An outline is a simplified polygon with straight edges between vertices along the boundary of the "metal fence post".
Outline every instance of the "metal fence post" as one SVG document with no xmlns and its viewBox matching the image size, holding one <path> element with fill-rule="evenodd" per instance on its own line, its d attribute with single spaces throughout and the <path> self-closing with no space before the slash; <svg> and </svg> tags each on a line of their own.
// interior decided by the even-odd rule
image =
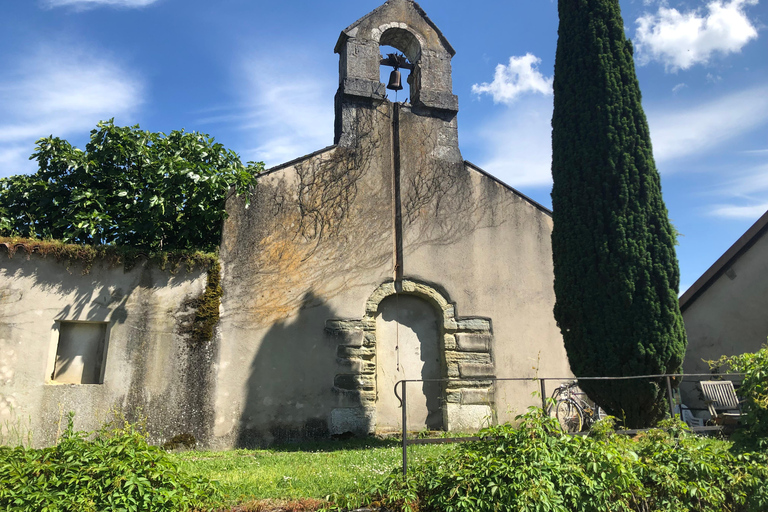
<svg viewBox="0 0 768 512">
<path fill-rule="evenodd" d="M 539 378 L 540 384 L 541 395 L 542 407 L 543 410 L 546 414 L 547 408 L 547 403 L 546 384 L 545 380 L 543 378 Z"/>
<path fill-rule="evenodd" d="M 407 476 L 407 412 L 406 389 L 406 382 L 404 379 L 402 382 L 402 465 L 403 477 Z"/>
<path fill-rule="evenodd" d="M 674 419 L 675 414 L 674 409 L 674 401 L 671 383 L 671 379 L 669 375 L 665 376 L 668 396 L 670 414 L 670 418 Z"/>
</svg>

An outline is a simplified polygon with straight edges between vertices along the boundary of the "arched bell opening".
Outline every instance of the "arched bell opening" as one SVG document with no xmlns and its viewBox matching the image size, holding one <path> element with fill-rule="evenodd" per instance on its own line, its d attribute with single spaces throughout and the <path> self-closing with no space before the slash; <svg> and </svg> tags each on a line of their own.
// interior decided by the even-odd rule
<svg viewBox="0 0 768 512">
<path fill-rule="evenodd" d="M 385 85 L 387 99 L 392 102 L 405 103 L 410 103 L 411 84 L 410 86 L 412 64 L 405 56 L 394 47 L 381 44 L 380 49 L 381 56 L 380 67 L 380 82 Z"/>
<path fill-rule="evenodd" d="M 387 98 L 391 101 L 403 102 L 410 101 L 420 86 L 418 79 L 418 67 L 422 52 L 422 46 L 418 38 L 410 31 L 404 28 L 392 27 L 384 30 L 379 39 L 381 59 L 380 64 L 380 80 L 387 88 Z M 402 89 L 398 90 L 394 87 L 395 75 L 399 73 L 399 84 Z"/>
</svg>

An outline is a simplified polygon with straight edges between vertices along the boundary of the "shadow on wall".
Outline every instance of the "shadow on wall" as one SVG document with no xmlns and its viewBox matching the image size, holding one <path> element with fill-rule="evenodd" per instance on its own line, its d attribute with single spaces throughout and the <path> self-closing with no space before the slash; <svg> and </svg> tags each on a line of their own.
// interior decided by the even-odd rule
<svg viewBox="0 0 768 512">
<path fill-rule="evenodd" d="M 71 302 L 55 316 L 56 320 L 77 319 L 81 321 L 104 321 L 108 312 L 111 323 L 124 323 L 127 317 L 126 303 L 131 294 L 150 271 L 152 264 L 146 261 L 139 262 L 129 271 L 125 271 L 120 264 L 114 267 L 96 261 L 86 274 L 80 262 L 61 261 L 48 257 L 18 253 L 12 256 L 0 249 L 0 282 L 12 283 L 22 278 L 31 278 L 37 288 L 47 293 L 72 296 Z M 182 266 L 174 273 L 167 271 L 159 271 L 151 272 L 153 288 L 161 289 L 181 284 L 186 281 L 195 279 L 202 271 L 198 268 L 189 273 Z M 114 285 L 114 277 L 111 273 L 134 274 L 126 280 L 127 288 L 122 288 Z"/>
<path fill-rule="evenodd" d="M 326 321 L 335 316 L 333 310 L 312 292 L 306 292 L 297 316 L 274 323 L 265 336 L 251 366 L 246 388 L 246 403 L 241 415 L 236 443 L 237 448 L 250 448 L 269 444 L 326 438 L 330 436 L 329 414 L 334 404 L 331 390 L 337 369 L 336 347 L 329 344 L 325 336 L 324 326 Z"/>
</svg>

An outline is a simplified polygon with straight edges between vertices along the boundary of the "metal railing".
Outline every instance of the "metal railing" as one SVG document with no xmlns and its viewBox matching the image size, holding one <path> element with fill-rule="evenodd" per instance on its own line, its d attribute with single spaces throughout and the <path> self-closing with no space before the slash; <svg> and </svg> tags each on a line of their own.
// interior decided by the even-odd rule
<svg viewBox="0 0 768 512">
<path fill-rule="evenodd" d="M 538 381 L 540 389 L 542 410 L 546 411 L 548 407 L 547 403 L 548 397 L 546 386 L 547 381 L 568 382 L 579 381 L 622 380 L 655 379 L 665 379 L 670 416 L 675 417 L 675 403 L 673 392 L 672 379 L 679 379 L 678 387 L 687 378 L 699 378 L 694 381 L 699 381 L 705 378 L 743 377 L 744 373 L 730 373 L 718 374 L 706 373 L 704 374 L 662 374 L 615 377 L 527 377 L 508 378 L 484 377 L 426 379 L 405 379 L 396 382 L 394 386 L 394 394 L 399 401 L 402 412 L 402 467 L 403 475 L 407 475 L 407 446 L 419 444 L 439 444 L 477 441 L 482 439 L 476 436 L 423 439 L 416 438 L 408 439 L 407 430 L 407 384 L 415 382 L 433 382 L 437 383 L 460 382 L 529 382 Z M 718 427 L 692 427 L 693 432 L 703 432 L 720 429 Z M 633 429 L 620 431 L 627 434 L 633 434 L 649 429 Z M 401 394 L 398 394 L 398 385 L 401 389 Z"/>
</svg>

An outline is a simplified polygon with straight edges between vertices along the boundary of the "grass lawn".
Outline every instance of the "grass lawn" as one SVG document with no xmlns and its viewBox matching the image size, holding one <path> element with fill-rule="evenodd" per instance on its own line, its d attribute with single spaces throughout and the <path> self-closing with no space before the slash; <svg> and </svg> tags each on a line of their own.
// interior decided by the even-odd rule
<svg viewBox="0 0 768 512">
<path fill-rule="evenodd" d="M 221 452 L 191 451 L 174 453 L 170 455 L 187 472 L 198 474 L 219 482 L 226 497 L 226 507 L 259 500 L 295 500 L 305 498 L 323 498 L 334 493 L 347 493 L 366 488 L 381 480 L 395 468 L 401 468 L 402 450 L 398 440 L 359 439 L 353 440 L 278 446 L 269 449 L 225 451 Z M 418 445 L 409 447 L 409 463 L 434 457 L 443 452 L 453 449 L 456 445 Z"/>
</svg>

